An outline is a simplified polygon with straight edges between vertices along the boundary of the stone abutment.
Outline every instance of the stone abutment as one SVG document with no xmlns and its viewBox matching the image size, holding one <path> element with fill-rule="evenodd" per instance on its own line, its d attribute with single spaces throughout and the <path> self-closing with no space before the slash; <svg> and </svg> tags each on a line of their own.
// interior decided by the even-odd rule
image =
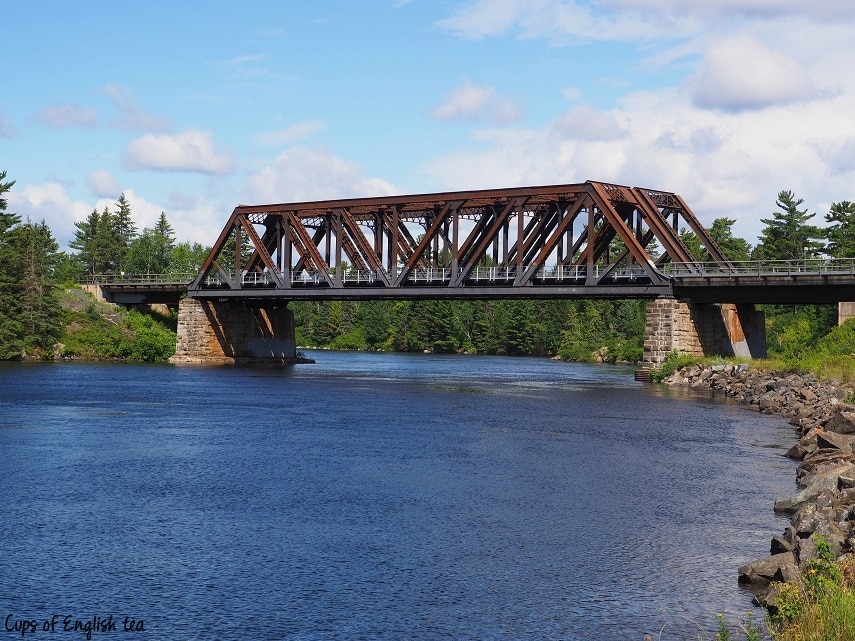
<svg viewBox="0 0 855 641">
<path fill-rule="evenodd" d="M 765 315 L 750 305 L 685 303 L 671 299 L 657 299 L 647 307 L 643 360 L 644 367 L 655 367 L 661 364 L 673 350 L 700 357 L 707 356 L 766 358 L 765 325 Z"/>
<path fill-rule="evenodd" d="M 284 304 L 277 306 L 253 306 L 237 300 L 217 301 L 183 298 L 179 306 L 176 351 L 170 363 L 229 364 L 244 362 L 277 362 L 284 363 L 297 361 L 293 312 Z"/>
</svg>

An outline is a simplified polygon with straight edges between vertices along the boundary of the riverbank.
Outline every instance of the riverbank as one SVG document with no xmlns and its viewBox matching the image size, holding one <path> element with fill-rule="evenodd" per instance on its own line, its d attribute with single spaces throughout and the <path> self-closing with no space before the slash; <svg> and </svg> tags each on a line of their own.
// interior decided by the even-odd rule
<svg viewBox="0 0 855 641">
<path fill-rule="evenodd" d="M 855 413 L 855 384 L 819 380 L 812 375 L 762 371 L 743 364 L 721 364 L 686 366 L 663 380 L 664 384 L 710 390 L 734 398 L 755 411 L 787 417 L 794 428 L 796 441 L 786 455 L 798 461 L 795 480 L 799 490 L 791 496 L 779 498 L 773 506 L 776 512 L 790 515 L 790 524 L 783 533 L 772 537 L 769 556 L 739 567 L 739 581 L 751 585 L 759 602 L 774 610 L 777 594 L 776 582 L 803 583 L 803 573 L 811 560 L 818 557 L 815 535 L 822 535 L 837 558 L 855 549 Z"/>
</svg>

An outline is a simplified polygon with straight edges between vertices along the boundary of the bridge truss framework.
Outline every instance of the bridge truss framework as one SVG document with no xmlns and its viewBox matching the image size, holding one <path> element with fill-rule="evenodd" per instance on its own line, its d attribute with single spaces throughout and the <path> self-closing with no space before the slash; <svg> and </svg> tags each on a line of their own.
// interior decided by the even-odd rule
<svg viewBox="0 0 855 641">
<path fill-rule="evenodd" d="M 589 181 L 579 184 L 349 199 L 236 207 L 187 293 L 192 297 L 266 299 L 494 298 L 499 297 L 540 298 L 571 297 L 648 298 L 671 294 L 671 281 L 664 271 L 666 264 L 677 263 L 690 272 L 701 260 L 727 270 L 731 264 L 680 196 L 669 192 Z M 706 255 L 694 257 L 679 235 L 683 228 L 695 233 Z"/>
</svg>

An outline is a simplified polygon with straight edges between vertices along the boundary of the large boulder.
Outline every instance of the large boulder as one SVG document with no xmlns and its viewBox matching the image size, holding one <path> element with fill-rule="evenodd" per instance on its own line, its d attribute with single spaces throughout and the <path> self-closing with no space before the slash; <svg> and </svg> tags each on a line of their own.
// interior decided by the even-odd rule
<svg viewBox="0 0 855 641">
<path fill-rule="evenodd" d="M 855 434 L 855 406 L 848 404 L 841 404 L 832 412 L 831 417 L 825 427 L 827 430 L 841 434 Z"/>
<path fill-rule="evenodd" d="M 758 584 L 762 585 L 767 584 L 773 581 L 780 581 L 784 580 L 783 567 L 795 564 L 795 555 L 791 552 L 783 552 L 783 553 L 772 555 L 742 566 L 738 570 L 740 583 Z"/>
<path fill-rule="evenodd" d="M 807 486 L 813 483 L 818 478 L 831 475 L 839 475 L 849 471 L 853 464 L 853 455 L 834 449 L 818 449 L 805 457 L 798 467 L 796 473 L 796 483 L 802 486 Z"/>
<path fill-rule="evenodd" d="M 836 490 L 838 485 L 838 478 L 843 469 L 838 469 L 836 473 L 832 472 L 815 476 L 810 484 L 803 490 L 791 497 L 785 498 L 779 498 L 775 501 L 774 510 L 777 512 L 794 514 L 802 505 L 815 499 L 825 492 L 832 492 Z"/>
<path fill-rule="evenodd" d="M 836 449 L 845 452 L 853 452 L 853 444 L 855 444 L 855 434 L 840 433 L 826 429 L 827 430 L 818 430 L 816 434 L 818 447 L 822 449 Z"/>
</svg>

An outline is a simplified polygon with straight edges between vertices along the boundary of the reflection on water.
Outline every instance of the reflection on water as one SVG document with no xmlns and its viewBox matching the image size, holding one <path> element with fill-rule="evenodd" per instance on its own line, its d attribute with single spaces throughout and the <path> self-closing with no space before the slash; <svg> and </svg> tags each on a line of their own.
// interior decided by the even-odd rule
<svg viewBox="0 0 855 641">
<path fill-rule="evenodd" d="M 736 585 L 736 566 L 767 553 L 769 539 L 785 526 L 772 512 L 773 498 L 792 491 L 793 464 L 781 455 L 794 438 L 788 424 L 708 397 L 635 382 L 630 368 L 580 365 L 533 359 L 315 352 L 316 364 L 286 368 L 184 368 L 125 365 L 0 365 L 0 476 L 6 508 L 0 523 L 0 614 L 43 619 L 60 612 L 84 619 L 97 615 L 142 619 L 152 639 L 641 639 L 645 633 L 676 639 L 692 638 L 721 611 L 737 618 L 750 608 L 750 596 Z"/>
</svg>

